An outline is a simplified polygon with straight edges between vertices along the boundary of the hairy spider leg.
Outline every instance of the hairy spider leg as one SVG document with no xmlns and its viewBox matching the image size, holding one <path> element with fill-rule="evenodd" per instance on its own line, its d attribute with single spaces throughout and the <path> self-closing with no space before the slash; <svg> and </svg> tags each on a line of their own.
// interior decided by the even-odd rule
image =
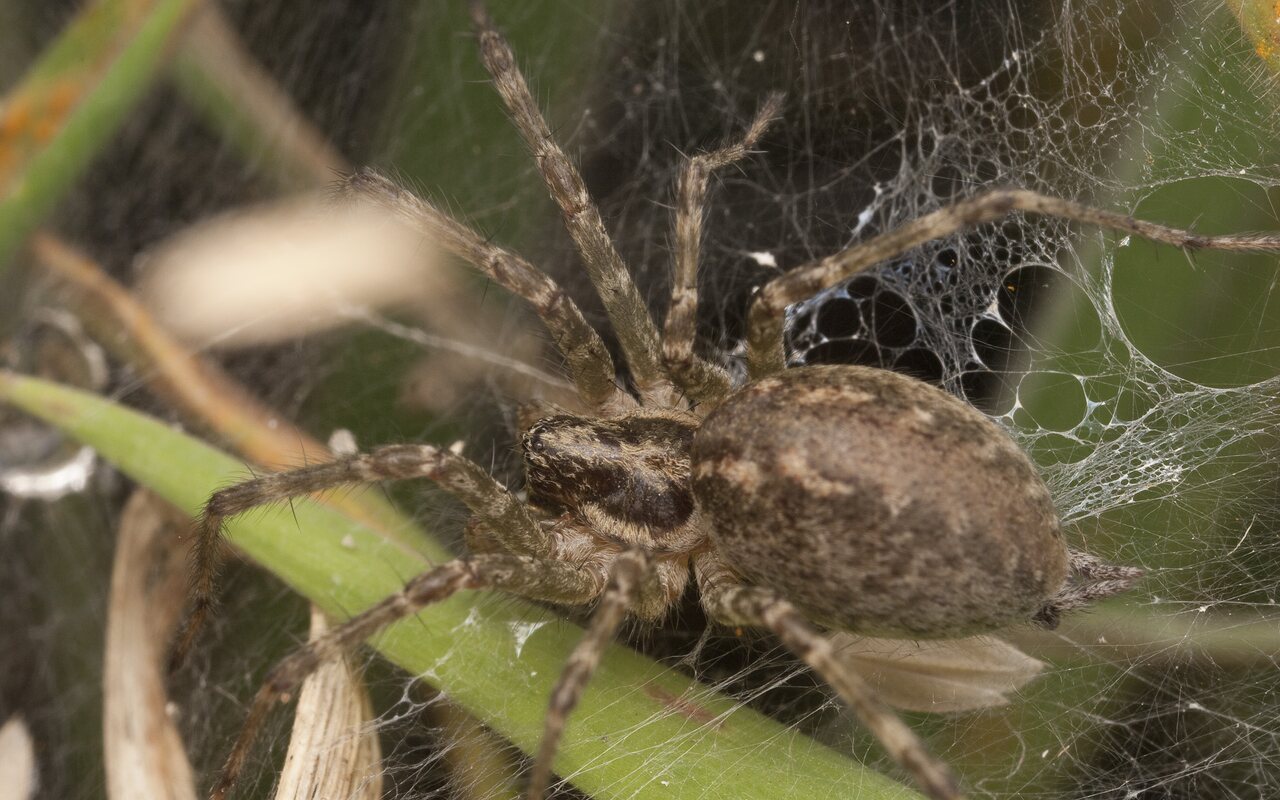
<svg viewBox="0 0 1280 800">
<path fill-rule="evenodd" d="M 586 321 L 577 305 L 553 279 L 518 255 L 490 242 L 468 226 L 384 176 L 370 169 L 363 169 L 348 178 L 338 189 L 341 193 L 358 197 L 383 208 L 515 295 L 527 301 L 542 320 L 556 346 L 565 358 L 573 382 L 585 406 L 597 415 L 620 413 L 636 405 L 634 399 L 617 385 L 614 364 L 600 336 Z"/>
<path fill-rule="evenodd" d="M 463 502 L 477 516 L 489 523 L 489 528 L 502 537 L 506 549 L 512 553 L 547 556 L 551 545 L 524 505 L 478 465 L 465 458 L 430 445 L 388 445 L 369 452 L 299 469 L 258 477 L 218 491 L 209 498 L 196 528 L 191 554 L 191 579 L 187 617 L 170 660 L 171 671 L 181 665 L 215 605 L 215 582 L 221 546 L 221 529 L 225 519 L 254 507 L 336 487 L 392 479 L 429 478 Z"/>
<path fill-rule="evenodd" d="M 1187 250 L 1203 249 L 1280 252 L 1280 234 L 1243 234 L 1210 236 L 1133 218 L 1134 217 L 1023 189 L 994 189 L 939 209 L 816 262 L 795 268 L 765 284 L 755 299 L 748 317 L 748 366 L 751 377 L 758 378 L 781 371 L 785 366 L 783 335 L 786 308 L 867 269 L 902 254 L 922 244 L 1020 212 L 1057 218 L 1120 231 Z"/>
<path fill-rule="evenodd" d="M 645 404 L 675 405 L 675 391 L 660 359 L 658 331 L 641 296 L 611 238 L 576 166 L 555 140 L 516 63 L 514 53 L 480 2 L 471 2 L 471 14 L 479 40 L 481 58 L 507 110 L 507 114 L 525 142 L 579 252 L 593 284 L 604 305 L 624 353 L 634 384 Z"/>
<path fill-rule="evenodd" d="M 211 800 L 223 800 L 237 781 L 253 744 L 266 718 L 276 703 L 288 701 L 298 686 L 319 666 L 343 654 L 394 622 L 414 614 L 431 604 L 444 600 L 461 590 L 497 588 L 531 599 L 578 605 L 587 603 L 599 595 L 603 587 L 598 571 L 550 559 L 511 554 L 487 554 L 456 559 L 424 572 L 410 580 L 403 590 L 385 599 L 334 629 L 324 636 L 298 648 L 275 666 L 255 695 L 236 741 L 224 764 L 219 778 L 210 795 Z"/>
<path fill-rule="evenodd" d="M 674 225 L 676 254 L 670 306 L 664 325 L 663 356 L 667 369 L 680 388 L 694 401 L 712 405 L 717 404 L 732 391 L 731 378 L 725 370 L 697 356 L 694 351 L 697 304 L 697 276 L 709 178 L 715 170 L 731 165 L 747 156 L 781 110 L 782 93 L 772 93 L 766 97 L 741 140 L 716 150 L 687 158 L 678 179 Z"/>
<path fill-rule="evenodd" d="M 765 628 L 776 634 L 783 643 L 829 684 L 896 762 L 909 772 L 919 787 L 933 800 L 964 800 L 957 779 L 947 765 L 931 753 L 915 733 L 886 705 L 878 699 L 873 689 L 841 662 L 832 643 L 815 629 L 790 603 L 768 590 L 743 584 L 725 564 L 711 552 L 697 554 L 694 563 L 702 604 L 712 618 L 723 624 Z"/>
<path fill-rule="evenodd" d="M 541 800 L 549 782 L 556 753 L 568 717 L 575 707 L 596 669 L 605 650 L 624 619 L 649 571 L 649 557 L 641 550 L 632 549 L 621 553 L 611 566 L 608 583 L 593 615 L 588 629 L 573 651 L 552 692 L 541 741 L 531 774 L 527 792 L 527 800 Z"/>
</svg>

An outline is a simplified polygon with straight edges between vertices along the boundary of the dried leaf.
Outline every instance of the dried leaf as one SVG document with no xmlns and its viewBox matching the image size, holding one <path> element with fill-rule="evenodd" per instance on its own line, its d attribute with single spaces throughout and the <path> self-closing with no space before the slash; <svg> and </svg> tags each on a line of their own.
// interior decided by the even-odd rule
<svg viewBox="0 0 1280 800">
<path fill-rule="evenodd" d="M 376 800 L 382 793 L 380 746 L 376 732 L 369 724 L 372 715 L 369 697 L 348 659 L 344 658 L 323 665 L 306 679 L 300 693 L 288 752 L 274 800 L 325 800 L 329 798 L 353 798 L 357 800 Z M 311 620 L 311 639 L 316 639 L 330 628 L 323 614 L 313 606 Z"/>
<path fill-rule="evenodd" d="M 860 637 L 845 633 L 836 633 L 831 638 L 845 663 L 871 684 L 886 703 L 899 709 L 937 713 L 972 710 L 1008 704 L 1011 694 L 1034 678 L 1045 665 L 1002 640 L 986 636 L 977 636 L 958 639 L 915 641 Z"/>
<path fill-rule="evenodd" d="M 162 664 L 167 641 L 182 607 L 185 583 L 185 554 L 174 534 L 191 525 L 187 517 L 151 493 L 139 489 L 131 497 L 122 514 L 112 577 L 105 650 L 103 735 L 108 798 L 154 798 L 158 800 L 195 800 L 194 778 L 179 734 L 169 714 Z"/>
<path fill-rule="evenodd" d="M 343 309 L 416 305 L 428 298 L 452 294 L 452 274 L 440 267 L 430 243 L 386 214 L 368 207 L 338 206 L 318 198 L 307 197 L 222 216 L 175 236 L 149 257 L 142 294 L 162 324 L 188 342 L 222 347 L 243 346 L 279 341 L 348 323 Z"/>
<path fill-rule="evenodd" d="M 33 742 L 24 721 L 19 716 L 13 716 L 0 727 L 0 800 L 27 800 L 34 797 L 38 779 Z"/>
</svg>

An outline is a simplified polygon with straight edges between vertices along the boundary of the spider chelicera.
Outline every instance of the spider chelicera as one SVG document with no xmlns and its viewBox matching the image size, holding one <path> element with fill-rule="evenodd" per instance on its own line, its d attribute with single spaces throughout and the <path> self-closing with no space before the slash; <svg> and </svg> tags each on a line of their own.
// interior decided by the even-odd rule
<svg viewBox="0 0 1280 800">
<path fill-rule="evenodd" d="M 674 222 L 675 278 L 664 329 L 660 335 L 571 159 L 556 144 L 504 40 L 480 5 L 472 6 L 481 55 L 511 118 L 530 150 L 612 321 L 634 390 L 623 389 L 601 338 L 558 284 L 521 257 L 494 244 L 431 204 L 370 170 L 346 180 L 343 195 L 380 206 L 407 222 L 502 286 L 531 303 L 563 356 L 584 411 L 529 407 L 521 414 L 529 499 L 524 503 L 474 463 L 446 449 L 424 444 L 389 445 L 329 463 L 256 478 L 215 493 L 208 501 L 194 544 L 190 614 L 174 653 L 179 663 L 211 610 L 222 521 L 249 508 L 345 484 L 423 477 L 434 481 L 469 507 L 468 554 L 414 577 L 405 588 L 283 659 L 261 687 L 212 795 L 221 798 L 232 787 L 265 715 L 317 667 L 386 626 L 460 590 L 499 589 L 532 599 L 571 605 L 598 604 L 589 625 L 554 688 L 527 794 L 535 800 L 546 790 L 560 734 L 612 635 L 628 613 L 649 621 L 661 617 L 694 579 L 707 614 L 718 623 L 769 629 L 828 683 L 928 796 L 938 800 L 961 798 L 958 780 L 838 655 L 829 634 L 842 632 L 917 639 L 942 639 L 980 633 L 1023 622 L 1052 626 L 1061 614 L 1130 587 L 1141 572 L 1068 550 L 1048 491 L 1027 456 L 987 417 L 936 387 L 883 370 L 850 366 L 784 368 L 783 325 L 786 307 L 921 244 L 1021 211 L 1107 227 L 1185 249 L 1280 250 L 1280 235 L 1203 236 L 1024 190 L 996 189 L 938 210 L 766 283 L 755 298 L 748 317 L 747 358 L 751 382 L 737 387 L 724 369 L 694 354 L 696 277 L 709 178 L 714 171 L 746 157 L 784 107 L 780 94 L 767 97 L 740 141 L 687 159 L 679 176 Z"/>
</svg>

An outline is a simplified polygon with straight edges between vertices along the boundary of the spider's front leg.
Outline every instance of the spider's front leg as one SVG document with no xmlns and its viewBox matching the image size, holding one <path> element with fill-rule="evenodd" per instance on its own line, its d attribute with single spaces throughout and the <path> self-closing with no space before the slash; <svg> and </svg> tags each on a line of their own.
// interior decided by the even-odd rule
<svg viewBox="0 0 1280 800">
<path fill-rule="evenodd" d="M 533 157 L 550 195 L 560 209 L 566 229 L 574 241 L 593 284 L 612 323 L 638 393 L 646 404 L 672 405 L 675 391 L 662 363 L 658 331 L 622 257 L 607 232 L 600 213 L 576 165 L 556 141 L 516 62 L 516 57 L 506 39 L 499 33 L 482 2 L 471 0 L 472 21 L 478 36 L 482 61 L 490 75 L 511 120 Z"/>
<path fill-rule="evenodd" d="M 781 111 L 782 93 L 768 95 L 741 140 L 713 151 L 687 158 L 679 176 L 676 191 L 677 199 L 674 226 L 676 256 L 671 299 L 662 339 L 663 359 L 672 377 L 686 394 L 696 401 L 716 404 L 729 394 L 732 388 L 729 376 L 723 369 L 698 357 L 693 348 L 696 331 L 697 291 L 697 275 L 709 180 L 714 171 L 731 165 L 746 157 Z"/>
<path fill-rule="evenodd" d="M 403 590 L 355 616 L 326 635 L 299 648 L 274 667 L 255 696 L 238 737 L 224 764 L 221 775 L 210 796 L 212 800 L 222 800 L 237 781 L 253 743 L 272 707 L 278 702 L 287 702 L 303 680 L 321 665 L 341 655 L 392 623 L 416 613 L 428 605 L 441 601 L 462 590 L 497 588 L 528 598 L 556 603 L 582 605 L 599 596 L 604 587 L 600 571 L 549 559 L 517 555 L 491 554 L 467 557 L 448 562 L 411 579 Z"/>
<path fill-rule="evenodd" d="M 768 629 L 830 685 L 896 762 L 909 772 L 926 795 L 934 800 L 963 800 L 958 782 L 950 768 L 931 753 L 910 728 L 884 703 L 876 697 L 874 690 L 842 663 L 829 639 L 816 630 L 794 606 L 771 591 L 746 585 L 713 553 L 700 553 L 694 563 L 702 602 L 709 615 L 719 623 Z"/>
<path fill-rule="evenodd" d="M 550 556 L 548 540 L 526 507 L 478 465 L 463 457 L 429 445 L 392 445 L 326 463 L 251 479 L 214 493 L 206 504 L 192 546 L 188 615 L 169 662 L 171 671 L 181 665 L 215 605 L 215 581 L 224 520 L 255 507 L 345 485 L 376 482 L 390 479 L 429 478 L 460 500 L 493 531 L 498 532 L 508 553 Z"/>
<path fill-rule="evenodd" d="M 931 212 L 818 261 L 791 270 L 765 284 L 752 304 L 748 321 L 748 364 L 751 377 L 759 378 L 785 369 L 783 331 L 786 308 L 859 273 L 894 258 L 919 246 L 983 224 L 998 221 L 1015 212 L 1051 217 L 1122 232 L 1186 250 L 1205 249 L 1256 252 L 1280 252 L 1280 234 L 1270 233 L 1207 236 L 1024 189 L 993 189 Z"/>
</svg>

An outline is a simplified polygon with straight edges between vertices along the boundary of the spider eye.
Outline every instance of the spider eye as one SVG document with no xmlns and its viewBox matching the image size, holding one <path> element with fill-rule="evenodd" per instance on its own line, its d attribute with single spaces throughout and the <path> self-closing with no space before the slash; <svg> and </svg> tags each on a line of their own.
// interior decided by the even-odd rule
<svg viewBox="0 0 1280 800">
<path fill-rule="evenodd" d="M 542 453 L 546 448 L 546 444 L 537 433 L 532 432 L 525 437 L 525 444 L 526 450 L 536 453 Z"/>
</svg>

